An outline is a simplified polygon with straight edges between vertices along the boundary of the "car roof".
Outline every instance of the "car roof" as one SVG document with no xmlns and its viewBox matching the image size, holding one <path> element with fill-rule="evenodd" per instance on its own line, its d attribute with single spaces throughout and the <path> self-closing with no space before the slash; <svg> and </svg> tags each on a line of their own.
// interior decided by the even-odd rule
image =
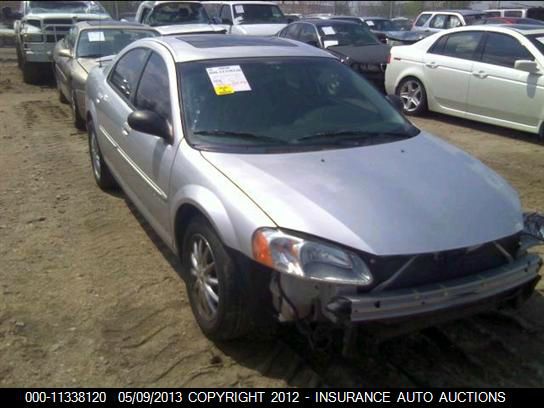
<svg viewBox="0 0 544 408">
<path fill-rule="evenodd" d="M 472 25 L 459 27 L 452 29 L 442 31 L 445 32 L 474 31 L 476 30 L 483 31 L 513 32 L 515 32 L 523 35 L 538 34 L 544 34 L 544 27 L 536 25 L 512 24 L 491 24 L 487 25 Z"/>
<path fill-rule="evenodd" d="M 329 53 L 297 41 L 275 37 L 258 37 L 239 35 L 207 34 L 196 34 L 192 35 L 157 37 L 139 40 L 132 44 L 140 44 L 159 43 L 169 48 L 176 62 L 183 62 L 215 59 L 273 57 L 313 57 L 336 58 Z"/>
<path fill-rule="evenodd" d="M 92 20 L 79 22 L 74 25 L 80 30 L 87 28 L 125 28 L 142 29 L 153 30 L 153 28 L 139 23 L 133 22 L 126 22 L 115 20 L 99 20 Z"/>
<path fill-rule="evenodd" d="M 485 12 L 483 11 L 478 10 L 462 9 L 453 9 L 449 10 L 437 10 L 425 11 L 420 14 L 442 13 L 457 13 L 463 15 L 478 15 L 485 14 Z"/>
<path fill-rule="evenodd" d="M 298 23 L 305 22 L 313 24 L 317 26 L 325 26 L 329 25 L 333 23 L 352 25 L 358 25 L 358 24 L 352 21 L 347 21 L 349 20 L 330 18 L 331 19 L 310 18 L 306 18 L 295 22 L 293 23 Z"/>
</svg>

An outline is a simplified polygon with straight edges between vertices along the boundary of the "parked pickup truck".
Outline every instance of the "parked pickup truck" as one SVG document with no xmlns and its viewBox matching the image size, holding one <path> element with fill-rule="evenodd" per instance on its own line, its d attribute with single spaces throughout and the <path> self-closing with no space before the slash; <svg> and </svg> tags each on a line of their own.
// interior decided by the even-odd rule
<svg viewBox="0 0 544 408">
<path fill-rule="evenodd" d="M 21 19 L 16 21 L 14 25 L 18 63 L 23 73 L 23 78 L 26 83 L 36 83 L 44 74 L 48 74 L 51 68 L 52 57 L 55 44 L 64 37 L 76 22 L 100 19 L 111 19 L 110 15 L 98 2 L 92 1 L 23 1 L 21 7 Z"/>
</svg>

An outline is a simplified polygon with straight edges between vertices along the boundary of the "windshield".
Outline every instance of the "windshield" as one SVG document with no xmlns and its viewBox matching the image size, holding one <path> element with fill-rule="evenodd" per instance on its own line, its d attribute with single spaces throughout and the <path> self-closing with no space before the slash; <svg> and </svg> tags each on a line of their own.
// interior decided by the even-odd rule
<svg viewBox="0 0 544 408">
<path fill-rule="evenodd" d="M 394 31 L 395 29 L 392 24 L 390 20 L 384 20 L 378 19 L 376 20 L 365 20 L 365 21 L 369 27 L 373 30 L 380 31 Z"/>
<path fill-rule="evenodd" d="M 30 13 L 76 13 L 99 14 L 108 14 L 101 5 L 94 1 L 29 1 Z"/>
<path fill-rule="evenodd" d="M 375 36 L 366 26 L 360 24 L 342 23 L 330 21 L 329 23 L 318 26 L 318 31 L 324 42 L 328 41 L 330 46 L 336 46 L 334 45 L 343 46 L 349 45 L 356 46 L 361 46 L 378 44 L 379 40 Z"/>
<path fill-rule="evenodd" d="M 76 54 L 76 58 L 97 58 L 105 56 L 117 54 L 125 47 L 129 44 L 139 39 L 158 35 L 155 31 L 150 30 L 128 29 L 94 29 L 92 30 L 85 30 L 80 33 Z"/>
<path fill-rule="evenodd" d="M 265 4 L 236 4 L 233 6 L 234 18 L 238 24 L 287 24 L 287 20 L 286 18 L 278 6 Z"/>
<path fill-rule="evenodd" d="M 384 143 L 413 136 L 418 132 L 374 87 L 348 67 L 333 58 L 319 58 L 286 57 L 218 60 L 178 63 L 182 95 L 185 127 L 189 142 L 198 148 L 215 149 L 239 147 L 245 152 L 248 148 L 313 149 L 348 147 L 364 144 Z"/>
<path fill-rule="evenodd" d="M 160 4 L 153 9 L 146 22 L 152 26 L 172 25 L 183 24 L 209 24 L 209 18 L 207 13 L 201 3 L 190 3 L 176 2 L 172 3 Z"/>
<path fill-rule="evenodd" d="M 466 25 L 473 25 L 482 24 L 486 15 L 484 14 L 477 14 L 475 15 L 464 15 L 463 17 L 466 23 Z"/>
</svg>

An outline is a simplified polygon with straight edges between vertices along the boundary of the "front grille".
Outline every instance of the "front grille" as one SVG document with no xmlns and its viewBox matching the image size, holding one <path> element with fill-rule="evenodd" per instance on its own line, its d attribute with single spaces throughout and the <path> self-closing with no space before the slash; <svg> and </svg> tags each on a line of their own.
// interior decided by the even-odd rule
<svg viewBox="0 0 544 408">
<path fill-rule="evenodd" d="M 507 257 L 491 242 L 472 250 L 467 248 L 436 253 L 419 254 L 409 267 L 405 270 L 387 286 L 386 290 L 407 288 L 459 278 L 502 266 L 508 262 Z M 369 266 L 375 278 L 375 287 L 390 278 L 415 255 L 399 256 L 387 256 L 383 257 L 361 254 Z M 520 234 L 515 235 L 496 241 L 510 256 L 514 257 L 519 247 Z"/>
<path fill-rule="evenodd" d="M 45 20 L 43 30 L 46 37 L 46 42 L 51 43 L 55 43 L 61 40 L 67 35 L 69 31 L 72 26 L 72 20 L 67 20 L 51 19 L 49 20 Z M 56 21 L 67 21 L 67 24 L 51 24 Z"/>
<path fill-rule="evenodd" d="M 74 23 L 72 19 L 45 19 L 43 24 L 46 25 L 67 25 L 71 26 Z"/>
</svg>

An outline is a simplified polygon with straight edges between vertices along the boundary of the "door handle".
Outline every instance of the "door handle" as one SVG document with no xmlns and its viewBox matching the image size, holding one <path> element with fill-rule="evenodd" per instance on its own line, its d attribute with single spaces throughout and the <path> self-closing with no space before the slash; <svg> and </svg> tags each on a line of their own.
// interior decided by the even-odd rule
<svg viewBox="0 0 544 408">
<path fill-rule="evenodd" d="M 124 136 L 128 136 L 130 132 L 131 129 L 127 122 L 126 122 L 123 124 L 122 133 Z"/>
<path fill-rule="evenodd" d="M 438 63 L 437 65 L 435 62 L 431 62 L 429 63 L 425 63 L 425 65 L 426 67 L 434 69 L 434 68 L 438 67 Z"/>
<path fill-rule="evenodd" d="M 489 75 L 486 72 L 481 70 L 481 71 L 476 72 L 472 72 L 473 76 L 475 76 L 482 79 L 486 78 Z"/>
</svg>

